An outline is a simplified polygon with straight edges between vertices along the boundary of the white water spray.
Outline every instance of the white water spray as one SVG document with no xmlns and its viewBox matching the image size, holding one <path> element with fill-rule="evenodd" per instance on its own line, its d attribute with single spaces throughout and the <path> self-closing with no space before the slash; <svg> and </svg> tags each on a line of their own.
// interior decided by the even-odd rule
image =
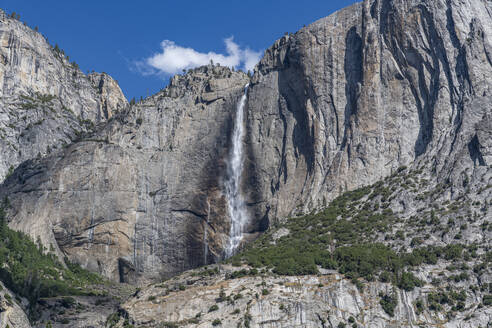
<svg viewBox="0 0 492 328">
<path fill-rule="evenodd" d="M 243 145 L 242 141 L 244 132 L 243 120 L 244 116 L 244 109 L 246 102 L 248 89 L 248 85 L 245 85 L 244 93 L 239 102 L 237 108 L 232 136 L 232 147 L 230 151 L 229 158 L 227 165 L 227 177 L 225 183 L 225 190 L 228 202 L 228 210 L 231 222 L 229 238 L 229 242 L 225 251 L 226 258 L 232 256 L 242 240 L 243 236 L 243 227 L 249 222 L 244 200 L 240 191 L 241 179 L 243 168 Z"/>
</svg>

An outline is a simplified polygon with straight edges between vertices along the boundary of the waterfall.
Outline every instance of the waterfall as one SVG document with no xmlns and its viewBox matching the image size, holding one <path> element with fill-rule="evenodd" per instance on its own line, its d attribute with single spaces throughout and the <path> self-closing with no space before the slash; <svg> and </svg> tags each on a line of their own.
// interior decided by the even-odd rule
<svg viewBox="0 0 492 328">
<path fill-rule="evenodd" d="M 225 188 L 228 204 L 228 211 L 231 222 L 229 241 L 225 251 L 226 258 L 232 256 L 239 245 L 243 237 L 243 228 L 248 221 L 248 217 L 244 200 L 240 191 L 241 179 L 243 168 L 243 145 L 242 141 L 244 133 L 243 119 L 244 117 L 244 108 L 246 103 L 248 88 L 249 84 L 244 87 L 244 92 L 237 106 L 237 110 L 234 123 L 234 127 L 232 135 L 232 145 L 227 164 L 227 175 L 225 183 Z"/>
</svg>

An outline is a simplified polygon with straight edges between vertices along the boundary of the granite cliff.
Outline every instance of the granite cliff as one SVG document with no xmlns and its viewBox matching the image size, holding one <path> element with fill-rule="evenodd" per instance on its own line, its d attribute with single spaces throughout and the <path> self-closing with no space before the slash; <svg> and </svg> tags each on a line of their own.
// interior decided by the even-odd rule
<svg viewBox="0 0 492 328">
<path fill-rule="evenodd" d="M 265 230 L 269 223 L 296 213 L 304 213 L 321 208 L 342 191 L 373 183 L 395 171 L 399 166 L 423 164 L 443 181 L 450 179 L 454 184 L 464 179 L 480 180 L 490 164 L 491 117 L 490 1 L 396 1 L 367 1 L 356 4 L 310 25 L 293 35 L 284 36 L 268 49 L 252 77 L 246 105 L 245 167 L 242 188 L 251 218 L 247 233 Z M 175 77 L 168 88 L 126 111 L 85 141 L 73 144 L 47 160 L 25 163 L 4 185 L 0 193 L 12 200 L 11 225 L 40 237 L 46 243 L 60 246 L 63 252 L 84 265 L 109 277 L 124 280 L 127 273 L 145 277 L 174 273 L 221 259 L 229 228 L 223 191 L 224 163 L 228 150 L 235 105 L 249 79 L 246 75 L 220 67 L 207 67 Z"/>
<path fill-rule="evenodd" d="M 135 281 L 140 277 L 154 277 L 167 276 L 220 259 L 229 231 L 222 187 L 221 175 L 225 167 L 224 158 L 227 151 L 234 109 L 248 79 L 246 73 L 232 72 L 227 68 L 210 66 L 197 69 L 185 76 L 175 76 L 166 89 L 117 115 L 101 130 L 87 138 L 73 144 L 44 160 L 25 162 L 5 182 L 12 213 L 11 227 L 28 232 L 84 266 L 117 281 Z"/>
<path fill-rule="evenodd" d="M 299 238 L 299 231 L 313 231 L 318 226 L 291 227 L 296 217 L 318 220 L 305 214 L 325 211 L 336 197 L 366 185 L 372 190 L 352 203 L 336 219 L 353 228 L 350 240 L 319 235 L 320 246 L 325 240 L 330 251 L 356 243 L 380 243 L 396 252 L 412 252 L 420 246 L 435 247 L 458 244 L 462 251 L 458 258 L 445 258 L 404 269 L 418 276 L 419 284 L 410 290 L 395 290 L 399 302 L 393 317 L 381 308 L 378 293 L 391 294 L 391 284 L 362 275 L 348 280 L 314 262 L 310 277 L 280 278 L 275 264 L 265 262 L 259 266 L 268 294 L 258 296 L 265 288 L 255 286 L 256 277 L 226 282 L 226 275 L 237 269 L 230 267 L 195 287 L 189 272 L 177 277 L 173 288 L 150 285 L 123 304 L 109 325 L 164 326 L 220 323 L 214 312 L 198 320 L 196 313 L 205 312 L 222 287 L 229 296 L 245 287 L 253 297 L 241 304 L 241 317 L 220 312 L 225 323 L 266 327 L 330 327 L 343 322 L 373 326 L 426 326 L 473 327 L 490 322 L 490 244 L 492 152 L 492 2 L 484 0 L 364 0 L 279 39 L 266 52 L 251 76 L 216 65 L 203 66 L 173 77 L 166 89 L 129 107 L 115 81 L 105 74 L 85 76 L 33 31 L 3 15 L 0 36 L 4 43 L 2 107 L 7 134 L 0 145 L 15 155 L 4 158 L 3 172 L 21 163 L 0 186 L 0 198 L 8 198 L 8 226 L 27 233 L 58 254 L 114 281 L 136 283 L 161 280 L 203 265 L 224 260 L 231 230 L 225 187 L 238 103 L 249 83 L 244 109 L 243 168 L 239 187 L 248 219 L 241 248 L 263 234 L 262 244 L 254 243 L 253 250 L 275 244 L 283 238 Z M 428 295 L 441 295 L 441 289 L 453 289 L 453 262 L 459 262 L 467 279 L 458 278 L 460 294 L 437 309 Z M 38 73 L 36 58 L 19 52 L 30 49 L 57 64 Z M 256 267 L 245 252 L 239 263 L 249 270 Z M 381 220 L 372 231 L 359 231 L 354 222 L 373 227 L 373 220 Z M 44 141 L 22 140 L 29 130 Z M 36 46 L 13 46 L 26 40 L 36 40 Z M 358 279 L 370 281 L 368 287 L 359 288 Z M 201 305 L 188 302 L 198 294 Z M 235 311 L 230 305 L 215 310 Z M 415 305 L 423 299 L 422 310 Z M 448 317 L 445 312 L 460 312 Z M 193 292 L 185 290 L 188 282 Z"/>
<path fill-rule="evenodd" d="M 492 159 L 490 151 L 491 129 L 491 32 L 492 26 L 490 1 L 386 1 L 380 0 L 359 3 L 309 25 L 293 35 L 286 35 L 267 50 L 254 75 L 248 100 L 247 135 L 249 184 L 244 188 L 250 195 L 251 203 L 260 202 L 254 209 L 259 217 L 268 213 L 270 220 L 323 207 L 340 192 L 371 184 L 391 174 L 400 166 L 424 163 L 442 180 L 450 179 L 456 182 L 465 176 L 487 171 Z"/>
<path fill-rule="evenodd" d="M 4 11 L 0 10 L 0 151 L 3 155 L 0 159 L 0 180 L 4 179 L 19 164 L 27 160 L 48 155 L 51 151 L 59 149 L 92 130 L 95 125 L 106 121 L 116 111 L 121 110 L 127 106 L 127 101 L 116 82 L 107 74 L 94 73 L 87 75 L 82 73 L 75 62 L 70 62 L 68 58 L 58 46 L 52 47 L 43 36 L 16 19 L 8 16 Z"/>
</svg>

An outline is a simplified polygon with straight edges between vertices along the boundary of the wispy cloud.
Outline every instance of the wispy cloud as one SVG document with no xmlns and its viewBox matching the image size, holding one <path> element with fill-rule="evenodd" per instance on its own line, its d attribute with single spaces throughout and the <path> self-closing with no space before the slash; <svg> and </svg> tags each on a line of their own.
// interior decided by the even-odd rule
<svg viewBox="0 0 492 328">
<path fill-rule="evenodd" d="M 219 63 L 223 66 L 227 66 L 251 71 L 260 59 L 262 52 L 252 50 L 248 48 L 242 49 L 231 37 L 224 40 L 226 47 L 226 54 L 221 54 L 213 52 L 203 53 L 197 51 L 192 48 L 183 47 L 178 45 L 174 42 L 169 40 L 165 40 L 161 42 L 161 51 L 141 61 L 136 62 L 136 68 L 141 74 L 148 75 L 152 74 L 165 75 L 170 75 L 178 73 L 185 69 L 209 64 L 211 60 L 215 63 Z"/>
</svg>

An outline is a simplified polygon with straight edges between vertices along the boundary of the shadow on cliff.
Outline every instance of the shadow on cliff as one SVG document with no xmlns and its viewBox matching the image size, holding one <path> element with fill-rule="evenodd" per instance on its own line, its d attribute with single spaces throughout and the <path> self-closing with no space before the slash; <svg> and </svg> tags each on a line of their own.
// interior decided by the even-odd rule
<svg viewBox="0 0 492 328">
<path fill-rule="evenodd" d="M 284 188 L 291 188 L 293 197 L 301 197 L 303 189 L 307 187 L 314 171 L 315 155 L 315 123 L 309 120 L 316 120 L 316 117 L 309 117 L 314 113 L 309 113 L 307 106 L 308 100 L 315 104 L 316 95 L 305 72 L 300 53 L 289 44 L 286 44 L 286 54 L 282 55 L 281 66 L 277 67 L 275 84 L 279 92 L 276 105 L 278 118 L 280 122 L 281 132 L 275 131 L 279 134 L 278 145 L 279 153 L 272 154 L 275 158 L 276 167 L 272 167 L 272 175 L 268 177 L 267 181 L 258 177 L 265 177 L 265 172 L 258 166 L 255 151 L 251 146 L 247 144 L 246 149 L 248 160 L 245 170 L 249 206 L 256 219 L 250 230 L 265 231 L 271 224 L 271 219 L 276 216 L 277 210 L 270 200 L 265 200 L 261 190 L 270 190 L 273 199 Z M 251 131 L 246 132 L 247 143 L 251 142 L 252 144 L 256 142 L 247 138 L 254 138 Z M 296 163 L 295 170 L 289 171 L 288 162 L 292 160 Z M 293 209 L 299 199 L 293 199 L 292 204 Z M 250 86 L 253 93 L 255 85 Z M 293 160 L 287 157 L 294 156 Z M 249 109 L 247 113 L 253 111 Z"/>
<path fill-rule="evenodd" d="M 350 146 L 350 140 L 352 136 L 352 119 L 357 113 L 357 102 L 359 90 L 363 77 L 363 64 L 362 41 L 362 37 L 357 33 L 357 29 L 354 25 L 348 32 L 345 39 L 345 44 L 344 71 L 346 79 L 345 92 L 346 103 L 344 115 L 345 119 L 344 124 L 344 134 L 340 148 L 343 150 L 346 148 L 350 166 L 351 151 Z"/>
</svg>

